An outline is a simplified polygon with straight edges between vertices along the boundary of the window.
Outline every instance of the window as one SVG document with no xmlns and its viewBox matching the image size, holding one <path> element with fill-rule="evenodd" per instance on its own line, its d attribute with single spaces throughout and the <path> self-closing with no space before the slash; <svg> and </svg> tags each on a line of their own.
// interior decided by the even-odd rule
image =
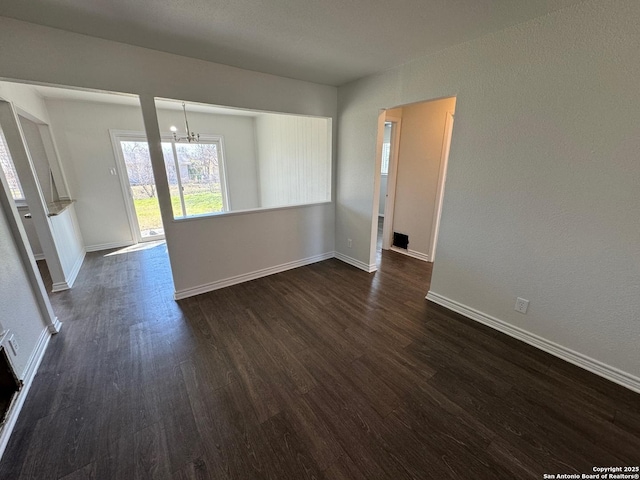
<svg viewBox="0 0 640 480">
<path fill-rule="evenodd" d="M 24 201 L 25 199 L 23 191 L 15 167 L 11 158 L 2 132 L 0 130 L 0 163 L 3 171 L 8 183 L 11 194 L 14 200 Z"/>
<path fill-rule="evenodd" d="M 181 143 L 174 140 L 168 133 L 162 136 L 162 147 L 174 218 L 181 218 L 212 214 L 228 211 L 228 202 L 224 177 L 223 154 L 223 142 L 220 136 L 201 136 L 199 142 L 191 143 Z M 148 143 L 145 136 L 141 132 L 111 131 L 113 143 L 119 158 L 124 194 L 130 197 L 128 209 L 132 230 L 137 231 L 138 241 L 152 240 L 164 236 L 164 229 L 161 217 Z"/>
<path fill-rule="evenodd" d="M 222 138 L 217 137 L 201 137 L 199 142 L 191 143 L 180 143 L 172 140 L 168 142 L 162 142 L 163 153 L 172 202 L 174 218 L 180 218 L 224 212 L 229 210 L 224 177 Z"/>
<path fill-rule="evenodd" d="M 382 149 L 381 175 L 388 175 L 389 167 L 390 152 L 391 142 L 391 136 L 392 122 L 385 122 L 384 133 Z"/>
<path fill-rule="evenodd" d="M 385 142 L 382 146 L 382 156 L 381 173 L 384 175 L 388 175 L 389 165 L 390 148 L 390 144 L 389 142 Z"/>
</svg>

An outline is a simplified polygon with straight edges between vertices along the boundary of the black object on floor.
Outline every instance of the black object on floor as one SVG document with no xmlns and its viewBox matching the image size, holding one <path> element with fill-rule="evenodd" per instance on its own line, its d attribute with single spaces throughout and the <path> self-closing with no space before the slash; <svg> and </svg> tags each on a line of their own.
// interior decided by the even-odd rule
<svg viewBox="0 0 640 480">
<path fill-rule="evenodd" d="M 393 246 L 395 246 L 399 248 L 407 249 L 408 248 L 409 238 L 408 240 L 408 235 L 399 233 L 398 232 L 394 232 L 393 242 Z"/>
</svg>

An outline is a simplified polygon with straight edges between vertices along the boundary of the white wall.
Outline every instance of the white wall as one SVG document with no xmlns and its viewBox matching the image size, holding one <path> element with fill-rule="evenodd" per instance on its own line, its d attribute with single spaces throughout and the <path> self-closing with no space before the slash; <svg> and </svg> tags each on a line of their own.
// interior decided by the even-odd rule
<svg viewBox="0 0 640 480">
<path fill-rule="evenodd" d="M 326 119 L 286 115 L 263 114 L 256 117 L 256 124 L 261 201 L 262 207 L 270 207 L 331 201 L 331 157 L 329 137 L 332 125 Z"/>
<path fill-rule="evenodd" d="M 0 82 L 0 98 L 11 102 L 24 112 L 43 121 L 49 121 L 49 115 L 43 100 L 30 86 L 5 82 Z M 24 215 L 30 212 L 27 206 L 20 206 L 19 211 L 23 225 L 27 234 L 30 246 L 34 254 L 39 257 L 43 256 L 43 251 L 38 238 L 33 219 L 25 219 Z"/>
<path fill-rule="evenodd" d="M 28 206 L 18 206 L 18 211 L 29 242 L 29 246 L 30 246 L 34 255 L 39 259 L 43 259 L 44 255 L 42 247 L 40 243 L 34 223 L 33 218 L 25 218 L 25 215 L 29 213 L 29 209 Z"/>
<path fill-rule="evenodd" d="M 121 105 L 110 105 L 88 102 L 48 99 L 46 103 L 51 119 L 50 127 L 56 141 L 72 197 L 76 202 L 76 212 L 81 232 L 87 248 L 91 250 L 101 245 L 124 244 L 133 242 L 125 207 L 122 190 L 118 177 L 111 175 L 110 170 L 116 166 L 109 129 L 117 129 L 144 132 L 140 108 Z"/>
<path fill-rule="evenodd" d="M 48 144 L 51 149 L 48 153 L 41 127 L 43 122 L 49 123 L 50 119 L 47 107 L 41 96 L 31 86 L 4 82 L 0 82 L 0 97 L 13 103 L 19 113 L 18 117 L 36 178 L 45 204 L 59 199 L 57 187 L 51 180 L 52 170 L 59 172 L 59 165 L 50 165 L 50 157 L 57 158 L 53 142 Z M 36 207 L 31 208 L 20 205 L 18 211 L 33 254 L 40 258 L 45 256 L 43 250 L 48 251 L 47 263 L 54 282 L 54 289 L 63 289 L 72 284 L 84 256 L 84 247 L 82 238 L 79 233 L 73 209 L 65 214 L 74 220 L 65 222 L 53 217 L 45 219 L 45 226 L 50 235 L 46 235 L 44 250 L 37 231 L 37 218 L 24 219 L 24 215 Z M 66 185 L 61 182 L 62 191 L 66 193 Z M 45 136 L 50 137 L 47 129 Z"/>
<path fill-rule="evenodd" d="M 31 86 L 20 84 L 0 81 L 0 97 L 8 101 L 13 102 L 17 108 L 31 115 L 44 123 L 49 123 L 49 118 L 47 110 L 43 100 Z"/>
<path fill-rule="evenodd" d="M 552 343 L 573 351 L 589 365 L 600 365 L 611 378 L 617 373 L 639 389 L 640 367 L 640 240 L 640 164 L 637 159 L 640 148 L 640 89 L 636 88 L 640 72 L 640 3 L 635 0 L 596 0 L 583 3 L 475 40 L 340 88 L 336 250 L 373 264 L 371 241 L 372 211 L 378 192 L 374 185 L 375 147 L 379 109 L 419 101 L 457 95 L 457 105 L 438 247 L 431 288 L 434 293 L 501 321 L 502 325 L 539 338 L 551 349 Z M 531 301 L 527 316 L 514 312 L 516 295 Z M 353 238 L 353 250 L 347 248 L 346 239 Z"/>
<path fill-rule="evenodd" d="M 52 231 L 56 242 L 57 248 L 65 278 L 70 287 L 74 283 L 85 256 L 85 248 L 79 225 L 75 211 L 75 204 L 72 204 L 58 214 L 49 218 Z"/>
<path fill-rule="evenodd" d="M 116 166 L 116 159 L 109 133 L 111 129 L 144 132 L 140 107 L 63 99 L 47 99 L 46 104 L 50 114 L 52 128 L 76 204 L 77 215 L 83 237 L 89 250 L 133 242 L 119 179 L 109 171 Z M 189 113 L 190 128 L 202 134 L 215 134 L 224 136 L 225 157 L 231 205 L 235 209 L 257 208 L 259 201 L 255 146 L 255 132 L 254 119 L 248 116 L 212 115 L 200 113 Z M 158 110 L 160 130 L 168 134 L 171 124 L 183 129 L 184 118 L 181 111 L 171 110 Z"/>
<path fill-rule="evenodd" d="M 2 312 L 2 326 L 12 331 L 16 338 L 20 348 L 16 356 L 11 355 L 11 360 L 18 376 L 22 378 L 28 365 L 29 360 L 46 325 L 39 308 L 18 249 L 13 237 L 5 212 L 0 211 L 0 272 L 0 312 Z M 4 193 L 0 189 L 0 195 Z"/>
<path fill-rule="evenodd" d="M 57 193 L 55 186 L 51 180 L 51 171 L 46 152 L 39 129 L 37 124 L 23 116 L 19 116 L 20 123 L 24 134 L 31 157 L 36 175 L 43 195 L 46 202 L 51 202 L 59 199 Z"/>
<path fill-rule="evenodd" d="M 455 97 L 428 102 L 424 102 L 402 107 L 402 124 L 400 139 L 393 222 L 393 231 L 409 235 L 409 250 L 422 254 L 426 257 L 430 254 L 432 230 L 435 225 L 434 214 L 447 112 L 453 113 L 455 108 Z"/>
<path fill-rule="evenodd" d="M 0 17 L 0 63 L 3 75 L 8 78 L 146 95 L 227 106 L 335 118 L 337 107 L 337 88 L 254 72 L 71 33 Z M 251 272 L 264 267 L 302 261 L 334 250 L 334 205 L 327 204 L 276 211 L 168 222 L 165 228 L 176 290 L 183 290 Z M 283 242 L 284 231 L 288 235 Z M 94 240 L 86 238 L 86 244 Z"/>
</svg>

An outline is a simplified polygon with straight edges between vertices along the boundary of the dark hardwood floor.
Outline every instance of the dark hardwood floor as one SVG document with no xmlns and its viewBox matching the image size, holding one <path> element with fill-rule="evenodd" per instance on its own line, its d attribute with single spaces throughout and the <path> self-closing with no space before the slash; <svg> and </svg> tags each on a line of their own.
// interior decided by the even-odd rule
<svg viewBox="0 0 640 480">
<path fill-rule="evenodd" d="M 165 245 L 141 251 L 117 255 L 89 254 L 73 290 L 51 295 L 54 308 L 64 323 L 61 333 L 53 337 L 0 466 L 0 479 L 350 479 L 542 479 L 544 473 L 591 473 L 594 466 L 640 465 L 640 396 L 492 330 L 425 301 L 431 265 L 393 252 L 382 252 L 379 272 L 370 275 L 333 259 L 178 302 L 172 301 L 172 289 Z"/>
</svg>

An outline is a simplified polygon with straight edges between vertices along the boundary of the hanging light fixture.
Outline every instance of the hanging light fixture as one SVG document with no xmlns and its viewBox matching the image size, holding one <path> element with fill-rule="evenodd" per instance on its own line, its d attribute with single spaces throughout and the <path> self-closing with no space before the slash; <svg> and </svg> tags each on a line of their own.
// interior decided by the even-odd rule
<svg viewBox="0 0 640 480">
<path fill-rule="evenodd" d="M 185 120 L 186 136 L 177 136 L 177 128 L 172 125 L 169 130 L 173 133 L 173 137 L 176 142 L 184 141 L 185 140 L 190 143 L 193 142 L 199 142 L 200 135 L 190 131 L 186 111 L 186 106 L 183 101 L 182 106 Z"/>
</svg>

